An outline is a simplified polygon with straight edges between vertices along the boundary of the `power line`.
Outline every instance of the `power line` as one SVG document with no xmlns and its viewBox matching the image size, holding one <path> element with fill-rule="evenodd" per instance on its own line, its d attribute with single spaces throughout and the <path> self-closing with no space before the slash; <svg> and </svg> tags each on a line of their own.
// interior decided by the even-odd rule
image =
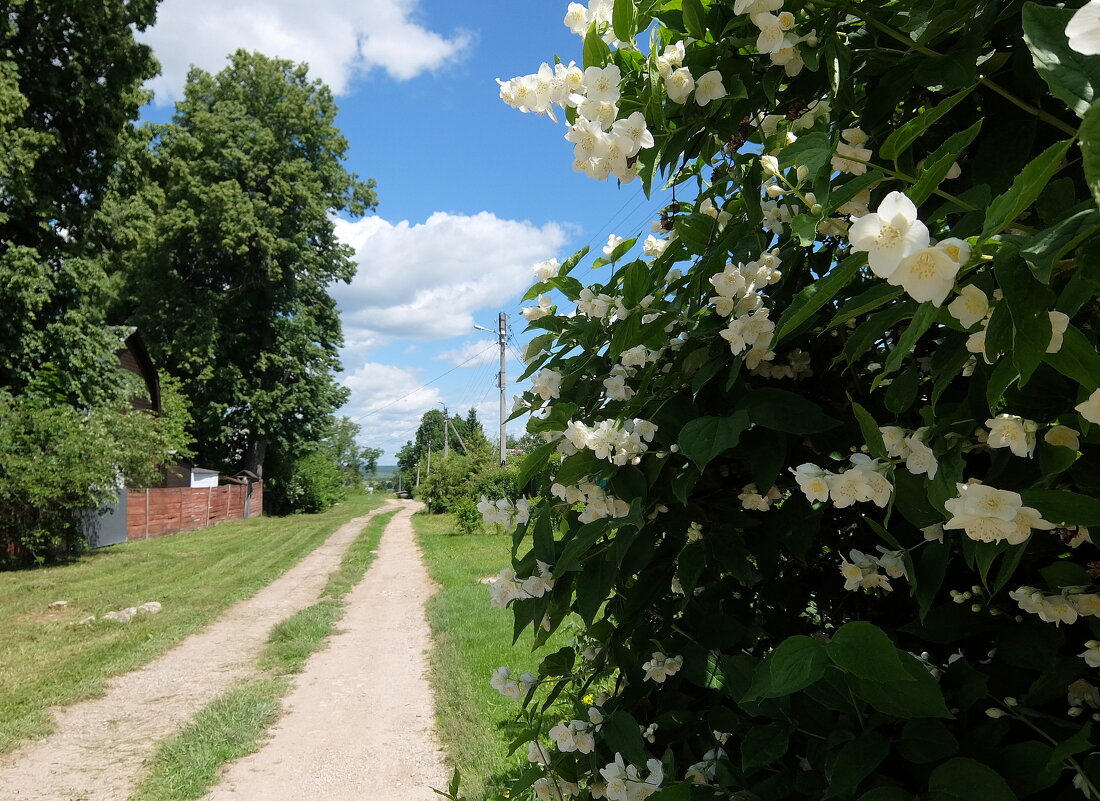
<svg viewBox="0 0 1100 801">
<path fill-rule="evenodd" d="M 445 372 L 414 389 L 402 396 L 380 407 L 353 419 L 353 422 L 357 422 L 371 416 L 377 414 L 394 405 L 436 382 L 473 360 L 479 357 L 491 348 L 497 347 L 497 343 L 493 343 L 477 353 Z"/>
</svg>

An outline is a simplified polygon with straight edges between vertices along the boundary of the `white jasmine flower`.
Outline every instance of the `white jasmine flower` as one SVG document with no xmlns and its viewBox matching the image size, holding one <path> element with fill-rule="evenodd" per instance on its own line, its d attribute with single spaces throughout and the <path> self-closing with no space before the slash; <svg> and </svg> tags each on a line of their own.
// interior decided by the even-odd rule
<svg viewBox="0 0 1100 801">
<path fill-rule="evenodd" d="M 549 368 L 545 368 L 533 377 L 531 391 L 535 394 L 541 397 L 544 401 L 560 397 L 560 392 L 561 374 Z"/>
<path fill-rule="evenodd" d="M 1069 323 L 1069 316 L 1062 312 L 1053 310 L 1048 312 L 1050 322 L 1052 331 L 1050 341 L 1046 349 L 1046 353 L 1056 353 L 1062 348 L 1064 334 L 1068 327 Z"/>
<path fill-rule="evenodd" d="M 915 475 L 926 474 L 929 479 L 934 479 L 938 471 L 938 463 L 931 448 L 923 442 L 923 436 L 926 429 L 922 428 L 909 437 L 905 438 L 905 444 L 909 452 L 906 456 L 906 468 Z"/>
<path fill-rule="evenodd" d="M 1044 434 L 1044 441 L 1054 446 L 1068 448 L 1074 451 L 1080 450 L 1080 445 L 1079 432 L 1069 427 L 1061 425 L 1055 425 Z"/>
<path fill-rule="evenodd" d="M 879 429 L 888 455 L 892 458 L 906 458 L 909 454 L 910 449 L 906 440 L 907 434 L 905 430 L 897 426 L 880 426 Z"/>
<path fill-rule="evenodd" d="M 584 71 L 584 84 L 586 88 L 586 96 L 588 100 L 598 102 L 617 103 L 620 97 L 619 85 L 621 80 L 621 73 L 617 65 L 611 64 L 605 67 L 589 66 Z"/>
<path fill-rule="evenodd" d="M 823 502 L 828 500 L 829 494 L 829 487 L 827 479 L 832 474 L 811 463 L 805 463 L 789 470 L 794 474 L 797 483 L 809 502 Z"/>
<path fill-rule="evenodd" d="M 962 239 L 954 237 L 948 237 L 936 243 L 936 247 L 945 251 L 950 257 L 961 265 L 965 265 L 969 261 L 971 253 L 971 247 L 969 243 Z"/>
<path fill-rule="evenodd" d="M 968 329 L 985 317 L 989 310 L 989 300 L 984 291 L 974 285 L 967 285 L 960 290 L 958 295 L 947 307 L 948 311 L 963 327 Z"/>
<path fill-rule="evenodd" d="M 644 678 L 658 683 L 663 683 L 667 677 L 674 675 L 679 670 L 683 663 L 682 656 L 665 657 L 662 652 L 654 652 L 651 660 L 644 663 L 642 667 L 645 672 Z"/>
<path fill-rule="evenodd" d="M 542 744 L 536 741 L 530 741 L 528 749 L 528 758 L 529 762 L 540 765 L 545 766 L 549 764 L 551 760 L 551 755 L 548 748 Z"/>
<path fill-rule="evenodd" d="M 564 23 L 572 33 L 582 36 L 586 35 L 591 21 L 589 11 L 584 5 L 572 1 L 568 6 L 567 12 L 564 19 Z"/>
<path fill-rule="evenodd" d="M 723 85 L 721 73 L 716 70 L 713 70 L 706 73 L 699 78 L 695 85 L 696 101 L 699 106 L 706 106 L 709 102 L 726 97 L 726 90 Z"/>
<path fill-rule="evenodd" d="M 886 278 L 889 284 L 902 287 L 915 301 L 922 302 L 931 301 L 936 307 L 940 306 L 954 287 L 954 280 L 961 266 L 946 251 L 937 247 L 929 247 L 917 251 L 903 258 L 897 268 Z"/>
<path fill-rule="evenodd" d="M 849 232 L 852 250 L 868 252 L 868 263 L 873 272 L 881 278 L 888 278 L 897 270 L 903 259 L 928 247 L 929 239 L 927 227 L 917 217 L 916 205 L 903 193 L 895 191 L 888 194 L 874 213 L 870 213 L 853 222 Z"/>
<path fill-rule="evenodd" d="M 624 241 L 623 237 L 614 234 L 610 234 L 606 244 L 602 249 L 604 256 L 609 258 L 616 248 Z"/>
<path fill-rule="evenodd" d="M 1078 655 L 1083 658 L 1090 667 L 1096 668 L 1100 668 L 1100 641 L 1095 640 L 1091 640 L 1085 643 L 1086 650 L 1082 653 Z"/>
<path fill-rule="evenodd" d="M 989 448 L 1000 448 L 1007 447 L 1014 455 L 1024 458 L 1029 458 L 1033 456 L 1036 443 L 1035 436 L 1036 424 L 1032 421 L 1025 421 L 1022 417 L 1002 413 L 995 418 L 986 420 L 985 424 L 991 430 L 986 440 Z"/>
<path fill-rule="evenodd" d="M 552 258 L 533 265 L 533 271 L 538 282 L 545 282 L 551 278 L 556 277 L 561 266 L 556 258 Z"/>
<path fill-rule="evenodd" d="M 687 531 L 687 539 L 690 541 L 699 541 L 702 537 L 702 525 L 694 521 L 691 522 Z"/>
<path fill-rule="evenodd" d="M 553 308 L 549 296 L 540 294 L 537 300 L 537 305 L 523 308 L 522 313 L 524 317 L 528 322 L 532 322 L 542 318 L 553 314 Z"/>
<path fill-rule="evenodd" d="M 1100 54 L 1100 0 L 1091 0 L 1073 14 L 1066 29 L 1069 47 L 1085 55 L 1095 55 Z"/>
<path fill-rule="evenodd" d="M 762 54 L 776 52 L 785 46 L 789 46 L 790 42 L 787 37 L 778 17 L 766 12 L 753 14 L 750 18 L 760 31 L 756 44 L 758 51 Z"/>
<path fill-rule="evenodd" d="M 1093 423 L 1100 423 L 1100 390 L 1094 390 L 1089 397 L 1089 398 L 1074 407 L 1086 421 Z"/>
<path fill-rule="evenodd" d="M 669 100 L 679 104 L 685 103 L 688 97 L 695 88 L 695 83 L 689 69 L 684 66 L 673 71 L 664 78 L 664 84 Z"/>
<path fill-rule="evenodd" d="M 627 117 L 614 122 L 611 129 L 613 133 L 624 137 L 630 141 L 631 145 L 626 156 L 634 156 L 642 149 L 654 147 L 654 140 L 652 134 L 648 129 L 646 120 L 642 112 L 636 111 Z"/>
</svg>

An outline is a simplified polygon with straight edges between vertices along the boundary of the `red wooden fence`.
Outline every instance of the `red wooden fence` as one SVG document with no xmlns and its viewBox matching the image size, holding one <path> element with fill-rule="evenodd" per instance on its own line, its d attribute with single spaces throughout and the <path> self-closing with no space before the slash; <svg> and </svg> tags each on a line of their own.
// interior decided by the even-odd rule
<svg viewBox="0 0 1100 801">
<path fill-rule="evenodd" d="M 152 538 L 202 528 L 226 520 L 243 518 L 245 514 L 245 500 L 249 487 L 241 484 L 228 484 L 209 488 L 180 488 L 127 490 L 127 538 L 131 540 Z M 251 497 L 249 501 L 249 517 L 261 516 L 263 502 L 263 483 L 251 484 Z"/>
</svg>

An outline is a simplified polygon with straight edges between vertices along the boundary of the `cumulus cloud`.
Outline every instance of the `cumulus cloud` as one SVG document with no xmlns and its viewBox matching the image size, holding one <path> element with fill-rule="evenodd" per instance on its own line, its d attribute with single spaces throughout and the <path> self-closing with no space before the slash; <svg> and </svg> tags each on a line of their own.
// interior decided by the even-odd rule
<svg viewBox="0 0 1100 801">
<path fill-rule="evenodd" d="M 352 222 L 336 220 L 338 238 L 357 249 L 358 272 L 351 285 L 335 284 L 330 288 L 340 307 L 346 337 L 362 341 L 374 335 L 432 341 L 468 334 L 475 321 L 474 312 L 508 303 L 532 282 L 531 264 L 556 255 L 567 239 L 561 224 L 553 223 L 537 226 L 530 222 L 501 219 L 489 212 L 460 216 L 437 211 L 422 224 L 392 223 L 376 216 Z"/>
<path fill-rule="evenodd" d="M 405 442 L 413 438 L 424 412 L 435 407 L 442 397 L 438 388 L 425 385 L 420 370 L 402 368 L 368 361 L 344 376 L 342 384 L 352 391 L 349 403 L 340 411 L 341 415 L 350 417 L 360 424 L 362 430 L 359 439 L 363 444 L 384 449 L 387 459 L 391 459 Z"/>
<path fill-rule="evenodd" d="M 473 341 L 465 343 L 458 348 L 441 352 L 433 358 L 440 360 L 449 360 L 453 365 L 468 368 L 474 368 L 498 361 L 499 355 L 497 340 L 491 339 L 486 335 L 486 341 Z"/>
<path fill-rule="evenodd" d="M 397 80 L 408 80 L 426 71 L 438 69 L 458 58 L 470 44 L 470 34 L 460 30 L 444 34 L 432 31 L 417 18 L 418 0 L 269 0 L 235 5 L 221 0 L 164 0 L 159 7 L 157 25 L 138 36 L 152 47 L 162 66 L 162 75 L 150 82 L 158 105 L 168 104 L 180 98 L 188 69 L 193 65 L 214 73 L 223 68 L 227 56 L 239 48 L 310 64 L 311 76 L 321 78 L 338 95 L 346 92 L 354 77 L 380 68 Z"/>
</svg>

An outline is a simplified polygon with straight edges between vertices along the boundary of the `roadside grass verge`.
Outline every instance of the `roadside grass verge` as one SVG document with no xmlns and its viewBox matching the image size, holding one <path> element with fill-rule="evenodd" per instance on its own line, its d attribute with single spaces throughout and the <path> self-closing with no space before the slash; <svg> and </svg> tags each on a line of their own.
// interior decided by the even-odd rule
<svg viewBox="0 0 1100 801">
<path fill-rule="evenodd" d="M 349 548 L 340 566 L 331 576 L 320 601 L 286 619 L 273 628 L 267 645 L 256 662 L 262 675 L 225 693 L 202 710 L 180 733 L 161 744 L 149 762 L 149 771 L 129 801 L 185 801 L 202 797 L 216 782 L 220 768 L 227 763 L 257 751 L 267 731 L 279 716 L 282 697 L 292 688 L 291 676 L 301 672 L 310 655 L 322 648 L 343 614 L 343 598 L 362 578 L 372 562 L 385 526 L 393 516 L 393 512 L 374 517 Z"/>
<path fill-rule="evenodd" d="M 47 709 L 103 695 L 106 680 L 146 664 L 189 635 L 206 626 L 232 603 L 255 594 L 310 552 L 342 524 L 381 505 L 382 494 L 358 494 L 322 514 L 242 520 L 153 540 L 135 541 L 92 552 L 68 564 L 0 574 L 0 753 L 8 752 L 27 739 L 45 736 L 54 728 Z M 140 615 L 127 625 L 104 622 L 76 625 L 82 618 L 148 602 L 159 601 L 164 610 L 158 615 Z M 64 608 L 49 608 L 50 602 L 67 600 Z"/>
<path fill-rule="evenodd" d="M 500 695 L 488 685 L 493 670 L 503 665 L 510 667 L 516 676 L 527 670 L 535 674 L 542 657 L 566 644 L 568 636 L 559 632 L 538 652 L 532 652 L 533 638 L 528 630 L 512 646 L 513 624 L 511 611 L 490 607 L 488 588 L 478 580 L 495 574 L 510 563 L 511 536 L 496 534 L 460 535 L 450 515 L 416 514 L 412 517 L 431 576 L 441 587 L 428 604 L 428 616 L 433 636 L 431 676 L 436 705 L 437 731 L 451 764 L 461 772 L 461 794 L 472 800 L 503 794 L 511 779 L 528 766 L 526 747 L 508 757 L 507 744 L 522 728 L 515 724 L 521 705 Z"/>
</svg>

